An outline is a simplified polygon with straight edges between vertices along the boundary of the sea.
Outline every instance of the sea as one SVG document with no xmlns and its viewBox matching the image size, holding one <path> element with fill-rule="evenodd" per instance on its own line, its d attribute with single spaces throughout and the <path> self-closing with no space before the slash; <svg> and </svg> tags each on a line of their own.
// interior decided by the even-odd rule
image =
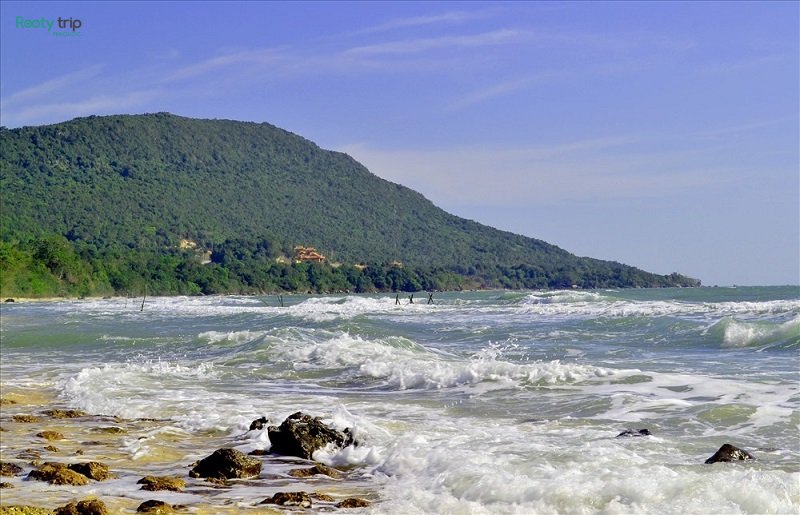
<svg viewBox="0 0 800 515">
<path fill-rule="evenodd" d="M 4 303 L 0 308 L 0 383 L 3 399 L 0 440 L 1 459 L 22 465 L 22 475 L 1 478 L 12 486 L 0 490 L 0 504 L 52 507 L 91 496 L 103 500 L 114 512 L 133 513 L 140 502 L 154 498 L 182 506 L 189 513 L 274 513 L 283 511 L 407 514 L 449 513 L 454 514 L 800 514 L 800 290 L 799 286 L 600 290 L 438 292 L 433 294 L 295 295 L 117 298 Z M 190 464 L 224 446 L 248 452 L 270 450 L 267 429 L 249 429 L 251 422 L 263 416 L 276 425 L 299 410 L 339 429 L 351 428 L 359 445 L 317 450 L 314 460 L 343 470 L 343 476 L 297 479 L 287 474 L 303 460 L 266 454 L 260 478 L 215 484 L 187 477 Z M 24 478 L 37 461 L 102 461 L 118 478 L 81 487 L 54 486 Z M 267 507 L 258 503 L 277 492 L 301 490 L 369 500 L 370 507 L 335 509 L 331 501 L 315 501 L 311 509 Z M 188 482 L 181 492 L 145 492 L 136 483 L 144 475 L 178 475 Z M 748 451 L 755 459 L 728 463 L 704 464 L 725 442 Z M 81 410 L 83 417 L 55 420 L 41 413 L 54 408 Z M 50 443 L 34 434 L 45 429 L 62 431 L 64 438 Z M 624 432 L 648 429 L 648 436 L 617 436 Z M 33 415 L 39 422 L 23 422 L 14 415 Z"/>
</svg>

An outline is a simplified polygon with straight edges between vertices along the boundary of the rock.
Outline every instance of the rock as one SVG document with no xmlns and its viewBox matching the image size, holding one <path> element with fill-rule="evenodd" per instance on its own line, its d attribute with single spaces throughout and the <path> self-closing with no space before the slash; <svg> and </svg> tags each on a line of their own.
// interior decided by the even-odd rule
<svg viewBox="0 0 800 515">
<path fill-rule="evenodd" d="M 260 430 L 264 428 L 268 423 L 268 419 L 266 417 L 262 416 L 261 418 L 255 420 L 250 424 L 249 429 L 250 431 L 255 430 Z"/>
<path fill-rule="evenodd" d="M 190 472 L 190 477 L 201 477 L 221 479 L 242 478 L 253 478 L 259 476 L 261 469 L 261 462 L 257 459 L 249 457 L 240 451 L 228 448 L 216 450 L 213 454 L 203 459 L 196 463 Z"/>
<path fill-rule="evenodd" d="M 168 503 L 158 500 L 147 500 L 139 505 L 136 511 L 139 513 L 162 514 L 169 514 L 174 513 L 174 507 Z"/>
<path fill-rule="evenodd" d="M 34 449 L 25 449 L 17 454 L 17 458 L 28 460 L 40 460 L 41 456 L 40 452 Z"/>
<path fill-rule="evenodd" d="M 116 426 L 109 426 L 103 427 L 92 428 L 91 431 L 96 433 L 115 434 L 123 434 L 128 432 L 124 428 Z"/>
<path fill-rule="evenodd" d="M 11 418 L 14 422 L 25 423 L 35 423 L 40 421 L 40 418 L 32 415 L 21 414 L 23 415 L 15 415 Z"/>
<path fill-rule="evenodd" d="M 371 505 L 369 501 L 359 498 L 347 498 L 340 502 L 335 505 L 335 507 L 340 508 L 354 508 L 367 507 Z"/>
<path fill-rule="evenodd" d="M 8 298 L 3 302 L 8 303 L 14 303 L 15 301 L 16 300 L 12 298 Z"/>
<path fill-rule="evenodd" d="M 274 504 L 282 506 L 296 506 L 304 508 L 310 508 L 312 504 L 310 496 L 307 492 L 299 491 L 301 492 L 278 492 L 271 497 L 263 500 L 260 504 Z"/>
<path fill-rule="evenodd" d="M 171 491 L 181 491 L 186 485 L 185 481 L 179 477 L 171 476 L 146 476 L 138 481 L 137 484 L 142 484 L 141 490 L 154 491 L 166 490 Z"/>
<path fill-rule="evenodd" d="M 71 410 L 51 409 L 43 412 L 43 414 L 49 417 L 58 419 L 73 418 L 78 418 L 83 417 L 88 415 L 84 412 L 79 410 Z"/>
<path fill-rule="evenodd" d="M 98 481 L 102 481 L 117 478 L 114 474 L 110 473 L 108 466 L 99 462 L 91 461 L 89 462 L 72 464 L 68 465 L 69 469 L 79 473 L 91 479 Z"/>
<path fill-rule="evenodd" d="M 11 405 L 17 404 L 17 401 L 16 401 L 12 399 L 4 398 L 0 398 L 0 406 Z"/>
<path fill-rule="evenodd" d="M 310 495 L 312 499 L 313 499 L 324 502 L 333 502 L 335 501 L 334 497 L 331 496 L 327 494 L 316 492 Z"/>
<path fill-rule="evenodd" d="M 349 432 L 345 433 L 337 430 L 325 424 L 317 417 L 312 417 L 301 412 L 290 415 L 280 426 L 269 426 L 268 431 L 269 440 L 272 444 L 271 451 L 273 453 L 310 459 L 315 451 L 322 448 L 331 443 L 338 447 L 345 447 L 353 443 L 352 436 Z"/>
<path fill-rule="evenodd" d="M 617 438 L 624 437 L 635 437 L 648 436 L 652 435 L 649 429 L 645 429 L 633 430 L 628 429 L 617 435 Z"/>
<path fill-rule="evenodd" d="M 66 464 L 60 463 L 47 462 L 37 468 L 29 473 L 28 478 L 47 482 L 54 485 L 66 485 L 81 486 L 89 484 L 89 478 L 82 474 L 68 468 Z"/>
<path fill-rule="evenodd" d="M 705 461 L 706 464 L 711 464 L 719 462 L 724 462 L 741 461 L 753 459 L 755 458 L 746 451 L 726 443 L 719 448 L 716 453 Z"/>
<path fill-rule="evenodd" d="M 255 456 L 262 456 L 269 455 L 271 451 L 261 449 L 257 449 L 248 453 L 248 455 Z"/>
<path fill-rule="evenodd" d="M 0 489 L 8 488 L 12 488 L 15 486 L 11 483 L 7 482 L 0 482 Z"/>
<path fill-rule="evenodd" d="M 22 475 L 23 470 L 20 466 L 13 463 L 6 462 L 0 461 L 0 476 L 13 476 Z"/>
<path fill-rule="evenodd" d="M 36 436 L 50 441 L 55 440 L 60 440 L 64 439 L 63 434 L 57 431 L 43 431 L 36 434 Z"/>
<path fill-rule="evenodd" d="M 95 499 L 90 499 L 88 500 L 83 500 L 76 503 L 70 503 L 62 507 L 58 508 L 54 511 L 54 515 L 107 515 L 108 513 L 106 506 L 102 501 Z"/>
<path fill-rule="evenodd" d="M 288 472 L 290 476 L 298 478 L 304 478 L 320 474 L 328 476 L 332 478 L 337 479 L 341 477 L 341 472 L 330 467 L 321 464 L 317 464 L 312 467 L 308 468 L 293 469 Z"/>
<path fill-rule="evenodd" d="M 53 515 L 53 511 L 49 509 L 20 505 L 13 505 L 9 506 L 0 506 L 0 515 Z"/>
</svg>

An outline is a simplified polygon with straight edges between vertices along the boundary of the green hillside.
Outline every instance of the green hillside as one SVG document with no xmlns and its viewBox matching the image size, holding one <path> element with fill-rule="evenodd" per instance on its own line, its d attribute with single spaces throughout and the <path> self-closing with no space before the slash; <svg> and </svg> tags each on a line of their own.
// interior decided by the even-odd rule
<svg viewBox="0 0 800 515">
<path fill-rule="evenodd" d="M 324 150 L 308 140 L 271 125 L 222 120 L 196 120 L 162 113 L 147 115 L 89 117 L 49 126 L 0 129 L 0 158 L 2 194 L 0 264 L 3 268 L 2 295 L 40 294 L 81 290 L 88 294 L 146 287 L 166 293 L 311 289 L 389 289 L 483 286 L 528 287 L 597 287 L 694 285 L 694 281 L 678 275 L 658 276 L 616 263 L 580 258 L 542 241 L 504 232 L 448 214 L 411 189 L 378 178 L 346 154 Z M 338 269 L 304 263 L 299 266 L 275 262 L 281 256 L 291 257 L 295 245 L 313 246 L 343 266 Z M 382 281 L 392 271 L 414 281 Z M 324 288 L 313 280 L 314 273 L 330 277 Z M 181 240 L 196 241 L 196 249 L 179 249 Z M 211 251 L 211 263 L 202 264 L 202 250 Z M 351 268 L 356 262 L 370 265 L 366 270 Z M 293 281 L 278 279 L 289 276 L 306 276 Z M 404 263 L 402 268 L 387 265 L 395 260 Z M 199 281 L 197 276 L 212 277 L 211 283 Z"/>
</svg>

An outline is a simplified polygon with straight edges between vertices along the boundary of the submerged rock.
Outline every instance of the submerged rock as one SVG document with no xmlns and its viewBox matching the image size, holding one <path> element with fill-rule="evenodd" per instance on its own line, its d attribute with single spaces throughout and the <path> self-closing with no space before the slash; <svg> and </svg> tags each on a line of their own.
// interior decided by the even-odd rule
<svg viewBox="0 0 800 515">
<path fill-rule="evenodd" d="M 353 443 L 353 438 L 349 431 L 345 432 L 339 431 L 321 422 L 320 417 L 312 417 L 301 412 L 290 415 L 280 426 L 268 426 L 268 437 L 272 444 L 271 452 L 284 455 L 300 457 L 306 459 L 312 459 L 313 453 L 329 444 L 333 444 L 338 447 L 345 447 Z"/>
<path fill-rule="evenodd" d="M 141 490 L 154 491 L 166 490 L 171 491 L 181 491 L 186 485 L 185 481 L 179 477 L 171 476 L 146 476 L 138 481 L 137 484 L 142 484 Z"/>
<path fill-rule="evenodd" d="M 268 419 L 263 416 L 260 418 L 252 421 L 249 427 L 249 431 L 256 430 L 260 430 L 264 428 L 268 423 Z"/>
<path fill-rule="evenodd" d="M 1 399 L 0 397 L 0 406 L 11 405 L 17 404 L 17 401 L 9 398 L 2 397 Z"/>
<path fill-rule="evenodd" d="M 11 483 L 7 482 L 0 482 L 0 489 L 8 488 L 12 488 L 15 486 Z"/>
<path fill-rule="evenodd" d="M 89 484 L 89 478 L 82 474 L 72 470 L 62 463 L 46 462 L 28 474 L 27 478 L 41 481 L 45 481 L 54 485 L 64 485 L 81 486 Z"/>
<path fill-rule="evenodd" d="M 139 513 L 162 514 L 169 514 L 174 513 L 174 507 L 166 502 L 158 500 L 147 500 L 139 505 L 136 511 Z"/>
<path fill-rule="evenodd" d="M 73 410 L 51 409 L 43 412 L 43 414 L 49 417 L 58 419 L 73 418 L 78 418 L 83 417 L 88 415 L 84 412 L 79 410 Z"/>
<path fill-rule="evenodd" d="M 745 460 L 755 459 L 751 454 L 730 444 L 725 443 L 719 448 L 716 453 L 705 461 L 706 464 L 711 464 L 719 462 L 746 461 Z"/>
<path fill-rule="evenodd" d="M 9 506 L 4 506 L 0 507 L 0 515 L 52 515 L 53 511 L 49 509 L 23 505 L 13 505 Z"/>
<path fill-rule="evenodd" d="M 16 476 L 22 474 L 23 470 L 19 465 L 12 463 L 0 461 L 0 476 Z"/>
<path fill-rule="evenodd" d="M 42 431 L 36 434 L 36 436 L 45 439 L 49 441 L 56 440 L 63 440 L 64 438 L 63 434 L 57 431 L 51 431 Z"/>
<path fill-rule="evenodd" d="M 617 435 L 617 438 L 624 437 L 635 437 L 648 436 L 653 435 L 649 429 L 645 429 L 633 430 L 629 429 L 624 431 Z"/>
<path fill-rule="evenodd" d="M 312 467 L 306 468 L 293 469 L 288 472 L 289 475 L 296 478 L 304 478 L 319 474 L 328 476 L 332 478 L 337 479 L 341 477 L 341 472 L 330 467 L 321 464 L 317 464 Z"/>
<path fill-rule="evenodd" d="M 20 423 L 35 423 L 40 421 L 40 418 L 32 415 L 22 414 L 12 416 L 12 421 Z"/>
<path fill-rule="evenodd" d="M 211 455 L 197 462 L 190 472 L 190 477 L 199 477 L 221 479 L 244 478 L 251 478 L 259 476 L 261 469 L 261 462 L 257 459 L 249 457 L 240 451 L 229 448 L 217 449 L 212 455 Z"/>
<path fill-rule="evenodd" d="M 90 499 L 88 500 L 83 500 L 76 503 L 70 503 L 62 507 L 58 508 L 54 511 L 54 515 L 107 515 L 108 513 L 106 506 L 102 501 L 95 499 Z"/>
<path fill-rule="evenodd" d="M 359 498 L 347 498 L 340 502 L 335 505 L 335 507 L 340 508 L 354 508 L 367 507 L 371 505 L 369 501 Z"/>
<path fill-rule="evenodd" d="M 296 506 L 304 508 L 310 508 L 312 504 L 311 499 L 308 493 L 303 491 L 298 492 L 278 492 L 271 497 L 263 500 L 260 504 L 274 504 L 282 506 Z"/>
<path fill-rule="evenodd" d="M 68 465 L 68 468 L 89 478 L 98 481 L 104 481 L 104 480 L 116 478 L 116 476 L 110 472 L 108 466 L 99 462 L 91 461 L 89 462 L 72 464 Z"/>
<path fill-rule="evenodd" d="M 312 499 L 324 502 L 333 502 L 336 500 L 332 496 L 324 493 L 316 492 L 309 495 Z"/>
</svg>

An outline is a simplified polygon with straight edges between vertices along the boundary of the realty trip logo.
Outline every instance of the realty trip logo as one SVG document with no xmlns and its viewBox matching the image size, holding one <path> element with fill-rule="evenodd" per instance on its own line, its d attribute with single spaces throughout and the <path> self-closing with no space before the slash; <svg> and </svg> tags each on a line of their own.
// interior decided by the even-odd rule
<svg viewBox="0 0 800 515">
<path fill-rule="evenodd" d="M 56 36 L 75 36 L 80 35 L 80 32 L 75 32 L 82 27 L 82 20 L 75 18 L 64 18 L 60 17 L 56 20 L 47 18 L 29 19 L 22 16 L 17 16 L 15 22 L 16 29 L 44 30 Z M 52 30 L 56 24 L 59 29 L 71 29 L 53 32 Z"/>
</svg>

